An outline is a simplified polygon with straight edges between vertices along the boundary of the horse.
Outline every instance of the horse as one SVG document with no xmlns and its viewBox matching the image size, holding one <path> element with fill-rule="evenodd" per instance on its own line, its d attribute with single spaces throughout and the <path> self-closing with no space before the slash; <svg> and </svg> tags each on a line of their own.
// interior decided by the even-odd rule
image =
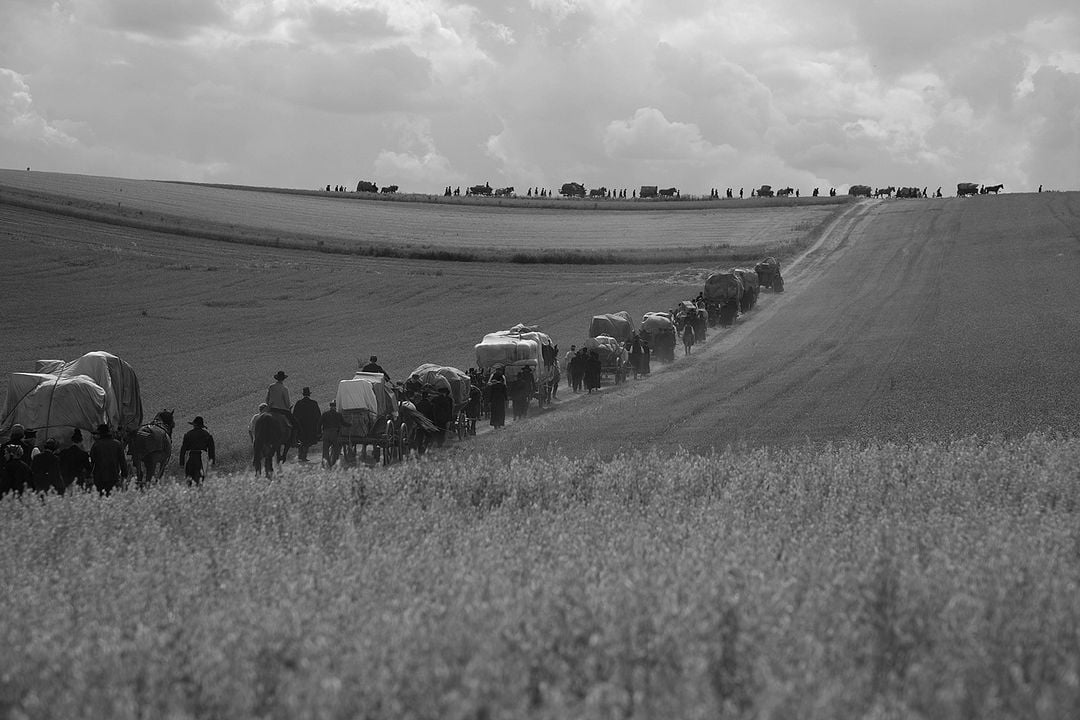
<svg viewBox="0 0 1080 720">
<path fill-rule="evenodd" d="M 279 465 L 285 461 L 289 447 L 296 442 L 296 431 L 286 415 L 273 412 L 263 413 L 256 419 L 253 430 L 253 464 L 256 476 L 264 469 L 267 477 L 271 477 L 275 455 Z"/>
<path fill-rule="evenodd" d="M 156 414 L 151 422 L 143 425 L 130 435 L 128 443 L 128 451 L 135 469 L 137 486 L 141 487 L 150 480 L 160 480 L 171 457 L 172 442 L 171 437 L 175 426 L 174 417 L 175 410 L 163 410 Z"/>
<path fill-rule="evenodd" d="M 990 194 L 988 193 L 999 194 L 997 193 L 1004 188 L 1003 184 L 996 184 L 998 185 L 986 186 L 981 190 L 982 194 Z"/>
</svg>

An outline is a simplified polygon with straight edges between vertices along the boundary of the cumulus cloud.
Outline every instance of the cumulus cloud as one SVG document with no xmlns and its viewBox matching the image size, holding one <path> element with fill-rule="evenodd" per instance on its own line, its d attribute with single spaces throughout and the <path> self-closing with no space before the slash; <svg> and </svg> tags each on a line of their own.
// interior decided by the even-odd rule
<svg viewBox="0 0 1080 720">
<path fill-rule="evenodd" d="M 0 64 L 10 68 L 0 79 L 0 136 L 13 157 L 50 142 L 57 170 L 112 172 L 128 167 L 205 179 L 312 187 L 368 174 L 412 190 L 437 192 L 449 182 L 554 186 L 569 179 L 608 185 L 666 184 L 697 188 L 763 184 L 843 186 L 849 183 L 941 185 L 989 177 L 1010 187 L 1078 187 L 1076 88 L 1080 64 L 1080 9 L 1070 0 L 976 0 L 895 2 L 832 0 L 810 5 L 768 0 L 685 0 L 677 9 L 643 0 L 299 0 L 11 0 L 0 28 Z"/>
<path fill-rule="evenodd" d="M 40 144 L 67 147 L 77 146 L 77 140 L 43 117 L 35 107 L 30 88 L 24 77 L 9 68 L 0 68 L 0 137 L 11 143 L 24 142 L 33 145 Z"/>
</svg>

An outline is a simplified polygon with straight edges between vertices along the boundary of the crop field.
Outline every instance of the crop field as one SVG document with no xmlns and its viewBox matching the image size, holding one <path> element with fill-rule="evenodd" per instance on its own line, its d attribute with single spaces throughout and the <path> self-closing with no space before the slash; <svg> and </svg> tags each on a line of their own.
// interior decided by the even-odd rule
<svg viewBox="0 0 1080 720">
<path fill-rule="evenodd" d="M 525 200 L 412 203 L 365 200 L 361 194 L 294 193 L 30 172 L 0 171 L 0 188 L 9 204 L 17 202 L 116 223 L 195 234 L 200 230 L 218 239 L 344 253 L 478 261 L 513 260 L 520 262 L 676 262 L 685 260 L 755 258 L 769 250 L 793 251 L 806 236 L 836 213 L 848 198 L 808 198 L 797 201 L 721 201 L 699 204 L 703 209 L 671 209 L 688 203 L 659 203 L 658 209 L 635 212 L 602 209 L 631 205 L 626 203 L 593 202 L 594 211 L 568 212 L 552 202 L 542 209 Z M 582 203 L 564 201 L 562 207 L 574 207 Z"/>
<path fill-rule="evenodd" d="M 324 408 L 339 381 L 372 353 L 397 380 L 425 361 L 468 367 L 481 335 L 519 322 L 540 324 L 565 349 L 584 340 L 591 314 L 624 310 L 637 317 L 694 296 L 719 261 L 649 260 L 656 247 L 631 230 L 603 263 L 463 262 L 319 251 L 316 234 L 268 244 L 273 211 L 248 207 L 244 231 L 194 209 L 190 185 L 138 182 L 125 193 L 177 193 L 167 209 L 112 213 L 96 178 L 71 178 L 72 189 L 16 187 L 0 172 L 0 237 L 5 249 L 0 395 L 8 372 L 101 348 L 126 358 L 140 375 L 146 411 L 176 407 L 181 433 L 192 415 L 204 415 L 222 450 L 220 464 L 201 488 L 187 488 L 173 476 L 146 491 L 0 499 L 6 551 L 0 560 L 0 717 L 607 718 L 1072 717 L 1080 701 L 1080 484 L 1080 378 L 1079 193 L 825 205 L 810 220 L 774 219 L 791 207 L 744 208 L 801 229 L 771 247 L 784 264 L 787 293 L 763 293 L 757 308 L 651 377 L 592 395 L 561 394 L 552 410 L 401 464 L 333 472 L 289 462 L 269 481 L 246 472 L 247 421 L 280 367 L 295 398 L 306 384 Z M 410 204 L 197 187 L 224 206 L 267 195 L 326 208 L 372 207 L 413 216 Z M 527 224 L 549 212 L 572 233 L 608 211 L 496 210 Z M 1040 281 L 1015 302 L 999 297 L 1020 265 Z M 654 224 L 647 212 L 622 212 L 615 225 Z M 673 233 L 705 211 L 671 210 Z M 453 212 L 480 225 L 491 209 L 454 207 Z"/>
</svg>

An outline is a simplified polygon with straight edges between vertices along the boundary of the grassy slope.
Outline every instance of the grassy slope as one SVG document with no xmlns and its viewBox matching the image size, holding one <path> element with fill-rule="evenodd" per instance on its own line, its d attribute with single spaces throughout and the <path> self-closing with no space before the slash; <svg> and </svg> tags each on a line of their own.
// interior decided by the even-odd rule
<svg viewBox="0 0 1080 720">
<path fill-rule="evenodd" d="M 588 463 L 552 456 L 503 462 L 487 457 L 447 458 L 353 474 L 285 476 L 269 484 L 246 477 L 221 478 L 199 492 L 173 487 L 107 498 L 86 495 L 35 502 L 0 501 L 7 550 L 0 558 L 0 646 L 0 712 L 15 717 L 764 717 L 1067 717 L 1080 701 L 1078 525 L 1080 446 L 1076 440 L 1033 436 L 1013 443 L 810 447 L 705 457 L 651 453 Z"/>
<path fill-rule="evenodd" d="M 369 201 L 355 195 L 225 188 L 67 175 L 0 171 L 0 202 L 113 225 L 264 247 L 305 249 L 334 254 L 478 262 L 509 261 L 524 263 L 594 264 L 710 261 L 718 264 L 792 252 L 848 200 L 844 198 L 791 201 L 643 203 L 647 212 L 621 212 L 642 206 L 629 203 L 593 203 L 594 212 L 564 212 L 578 203 L 541 207 L 526 201 L 505 201 L 505 206 L 474 202 L 446 203 Z"/>
</svg>

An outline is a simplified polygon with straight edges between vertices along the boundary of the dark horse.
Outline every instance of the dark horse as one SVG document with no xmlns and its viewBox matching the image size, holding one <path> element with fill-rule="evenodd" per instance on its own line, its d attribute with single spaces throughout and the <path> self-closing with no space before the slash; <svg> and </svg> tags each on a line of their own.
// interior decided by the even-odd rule
<svg viewBox="0 0 1080 720">
<path fill-rule="evenodd" d="M 174 410 L 161 410 L 151 422 L 143 425 L 131 434 L 128 445 L 128 451 L 135 469 L 137 486 L 141 487 L 150 480 L 160 480 L 171 457 L 172 442 L 171 438 L 174 427 Z"/>
<path fill-rule="evenodd" d="M 262 414 L 256 419 L 253 431 L 253 464 L 256 476 L 263 470 L 268 478 L 272 475 L 273 463 L 275 456 L 279 465 L 285 461 L 289 447 L 296 443 L 296 433 L 295 428 L 289 421 L 289 417 L 281 413 L 267 412 Z"/>
</svg>

